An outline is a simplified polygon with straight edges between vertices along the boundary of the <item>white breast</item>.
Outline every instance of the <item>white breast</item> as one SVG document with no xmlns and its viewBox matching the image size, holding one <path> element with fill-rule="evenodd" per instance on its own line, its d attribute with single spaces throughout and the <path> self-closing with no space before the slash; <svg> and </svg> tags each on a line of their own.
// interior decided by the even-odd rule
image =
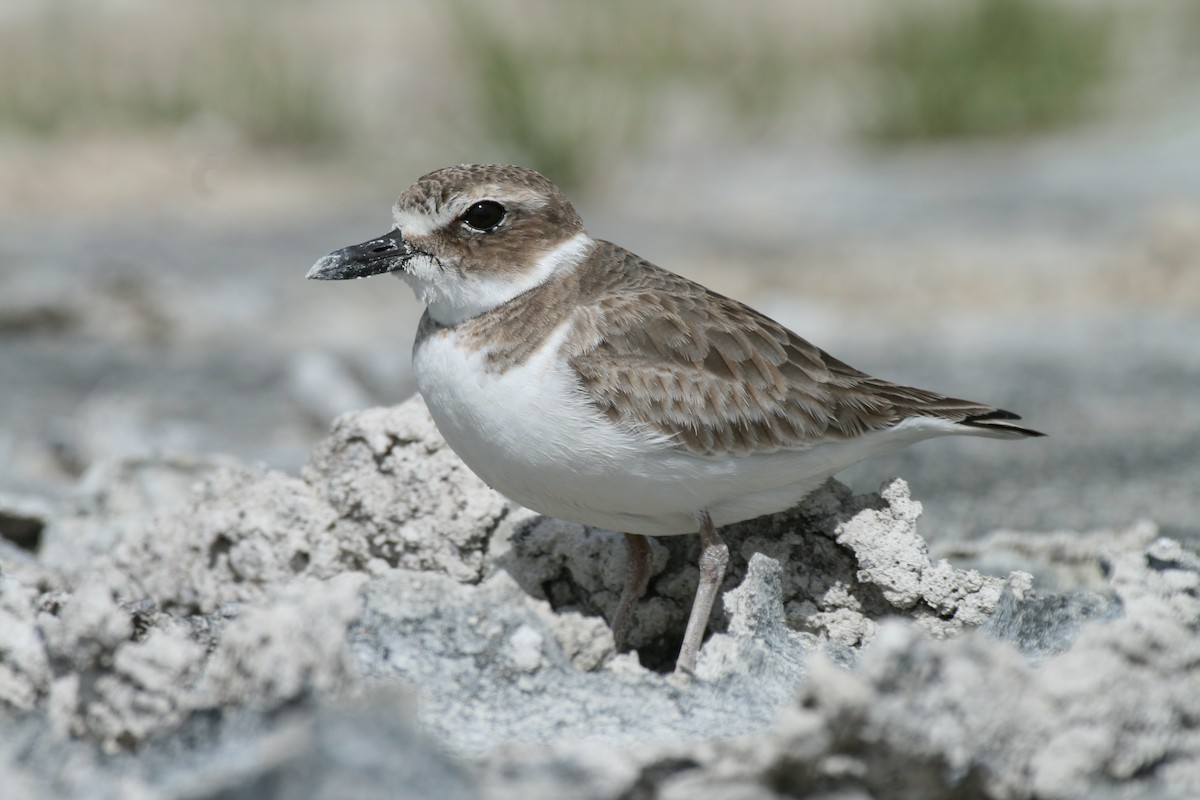
<svg viewBox="0 0 1200 800">
<path fill-rule="evenodd" d="M 515 501 L 542 513 L 572 521 L 615 527 L 620 518 L 638 515 L 636 499 L 630 507 L 625 493 L 636 489 L 637 479 L 632 472 L 647 449 L 661 449 L 662 445 L 641 441 L 605 420 L 582 394 L 568 365 L 559 359 L 558 350 L 567 332 L 565 324 L 525 363 L 500 373 L 486 370 L 484 353 L 463 348 L 453 329 L 440 331 L 426 338 L 413 354 L 419 388 L 442 435 L 468 466 L 488 484 Z"/>
</svg>

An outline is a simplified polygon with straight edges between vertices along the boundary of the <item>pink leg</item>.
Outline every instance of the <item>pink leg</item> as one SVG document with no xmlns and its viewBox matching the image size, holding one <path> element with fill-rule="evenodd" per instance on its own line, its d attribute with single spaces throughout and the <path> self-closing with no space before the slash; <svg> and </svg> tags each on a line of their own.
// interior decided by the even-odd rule
<svg viewBox="0 0 1200 800">
<path fill-rule="evenodd" d="M 709 515 L 705 512 L 702 517 L 699 532 L 702 548 L 699 564 L 700 578 L 676 667 L 676 672 L 693 672 L 717 592 L 723 579 L 729 556 L 728 548 L 717 532 Z"/>
</svg>

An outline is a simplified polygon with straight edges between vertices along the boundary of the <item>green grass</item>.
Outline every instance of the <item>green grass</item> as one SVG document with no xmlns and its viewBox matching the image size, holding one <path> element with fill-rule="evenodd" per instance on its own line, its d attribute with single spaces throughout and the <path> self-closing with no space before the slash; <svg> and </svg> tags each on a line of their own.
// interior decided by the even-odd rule
<svg viewBox="0 0 1200 800">
<path fill-rule="evenodd" d="M 71 3 L 47 2 L 33 19 L 0 30 L 0 129 L 42 137 L 109 129 L 172 129 L 203 117 L 220 118 L 251 144 L 269 147 L 325 148 L 341 137 L 332 90 L 315 64 L 308 68 L 273 31 L 279 31 L 270 16 L 271 4 L 256 2 L 225 6 L 225 13 L 183 16 L 179 25 L 166 26 L 161 18 L 162 37 L 135 32 Z M 135 19 L 125 19 L 131 24 L 155 25 Z"/>
<path fill-rule="evenodd" d="M 959 6 L 900 3 L 877 32 L 870 57 L 876 76 L 864 116 L 867 135 L 879 140 L 941 139 L 1034 133 L 1058 128 L 1086 118 L 1111 72 L 1114 26 L 1110 10 L 1103 5 L 1062 3 L 1054 0 L 976 0 Z"/>
</svg>

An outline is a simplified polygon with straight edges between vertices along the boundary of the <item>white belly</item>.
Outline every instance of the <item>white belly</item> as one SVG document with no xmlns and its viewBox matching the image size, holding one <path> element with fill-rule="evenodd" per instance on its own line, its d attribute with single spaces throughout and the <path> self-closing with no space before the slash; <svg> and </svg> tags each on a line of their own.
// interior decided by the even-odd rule
<svg viewBox="0 0 1200 800">
<path fill-rule="evenodd" d="M 831 475 L 862 459 L 929 436 L 952 431 L 905 424 L 848 442 L 821 444 L 806 449 L 743 457 L 700 457 L 616 427 L 585 398 L 568 366 L 555 357 L 566 330 L 547 337 L 544 347 L 524 364 L 499 374 L 485 371 L 483 354 L 459 347 L 453 329 L 430 334 L 414 352 L 414 367 L 421 393 L 442 435 L 462 460 L 490 486 L 521 505 L 559 519 L 634 533 L 666 535 L 696 532 L 698 514 L 706 510 L 718 526 L 789 508 Z"/>
</svg>

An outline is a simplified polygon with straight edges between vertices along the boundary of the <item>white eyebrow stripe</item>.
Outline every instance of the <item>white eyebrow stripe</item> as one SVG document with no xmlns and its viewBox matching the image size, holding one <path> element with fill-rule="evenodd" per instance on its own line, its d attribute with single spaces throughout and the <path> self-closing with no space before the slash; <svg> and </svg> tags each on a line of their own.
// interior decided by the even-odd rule
<svg viewBox="0 0 1200 800">
<path fill-rule="evenodd" d="M 419 210 L 405 209 L 396 209 L 393 213 L 393 220 L 402 235 L 414 237 L 424 237 L 444 227 L 452 221 L 454 217 L 447 208 L 433 215 Z"/>
<path fill-rule="evenodd" d="M 393 206 L 393 221 L 402 233 L 416 237 L 423 237 L 446 227 L 475 202 L 490 200 L 499 203 L 507 208 L 522 207 L 527 211 L 532 211 L 545 207 L 550 200 L 544 195 L 532 189 L 507 187 L 496 185 L 481 185 L 464 191 L 440 208 L 435 208 L 434 200 L 428 199 L 414 207 L 404 207 L 400 205 L 402 198 Z"/>
</svg>

